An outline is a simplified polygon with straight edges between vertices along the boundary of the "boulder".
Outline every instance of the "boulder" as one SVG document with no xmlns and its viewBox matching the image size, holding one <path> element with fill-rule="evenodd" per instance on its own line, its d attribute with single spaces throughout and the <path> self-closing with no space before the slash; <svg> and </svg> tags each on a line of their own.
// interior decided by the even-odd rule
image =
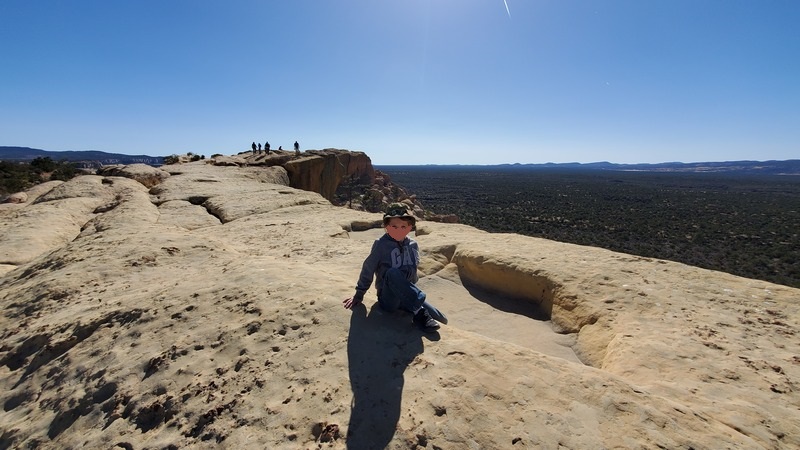
<svg viewBox="0 0 800 450">
<path fill-rule="evenodd" d="M 227 156 L 219 155 L 221 156 L 216 156 L 210 159 L 211 164 L 218 166 L 243 166 L 247 165 L 247 161 L 243 158 L 239 156 Z"/>
<path fill-rule="evenodd" d="M 169 173 L 159 168 L 144 164 L 131 164 L 129 165 L 115 165 L 105 166 L 97 170 L 97 174 L 103 176 L 116 176 L 128 178 L 135 180 L 139 182 L 146 187 L 150 188 L 159 184 L 169 177 Z"/>
<path fill-rule="evenodd" d="M 25 203 L 29 200 L 28 199 L 27 193 L 23 192 L 17 192 L 19 193 L 14 193 L 10 195 L 6 198 L 5 203 L 14 203 L 16 204 Z"/>
</svg>

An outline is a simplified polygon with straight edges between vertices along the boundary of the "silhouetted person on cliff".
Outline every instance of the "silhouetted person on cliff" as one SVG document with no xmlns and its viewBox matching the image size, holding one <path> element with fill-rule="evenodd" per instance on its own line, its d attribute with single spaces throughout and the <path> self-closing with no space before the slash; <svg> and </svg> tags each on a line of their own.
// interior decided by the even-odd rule
<svg viewBox="0 0 800 450">
<path fill-rule="evenodd" d="M 269 155 L 270 151 L 270 145 L 268 141 L 266 143 L 265 141 L 264 147 L 266 154 Z"/>
<path fill-rule="evenodd" d="M 261 143 L 258 143 L 257 148 L 258 146 L 258 153 L 261 153 L 261 148 L 262 150 Z"/>
<path fill-rule="evenodd" d="M 253 153 L 255 153 L 257 148 L 256 144 L 254 141 L 251 146 L 252 148 Z"/>
<path fill-rule="evenodd" d="M 296 155 L 299 155 L 300 153 L 300 147 L 298 142 L 296 140 L 294 143 L 294 148 Z"/>
</svg>

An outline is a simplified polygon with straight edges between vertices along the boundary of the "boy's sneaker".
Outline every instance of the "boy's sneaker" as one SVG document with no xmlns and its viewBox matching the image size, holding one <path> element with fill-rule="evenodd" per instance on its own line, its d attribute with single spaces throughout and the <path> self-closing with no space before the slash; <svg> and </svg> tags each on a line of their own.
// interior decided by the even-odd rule
<svg viewBox="0 0 800 450">
<path fill-rule="evenodd" d="M 433 319 L 425 308 L 421 308 L 413 317 L 413 322 L 425 332 L 434 332 L 440 328 L 440 324 Z"/>
</svg>

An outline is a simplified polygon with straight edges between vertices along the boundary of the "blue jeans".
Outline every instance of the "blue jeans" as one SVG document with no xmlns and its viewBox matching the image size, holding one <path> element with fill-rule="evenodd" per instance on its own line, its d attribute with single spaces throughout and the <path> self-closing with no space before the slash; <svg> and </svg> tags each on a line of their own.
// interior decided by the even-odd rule
<svg viewBox="0 0 800 450">
<path fill-rule="evenodd" d="M 426 298 L 426 294 L 418 288 L 415 284 L 408 280 L 403 272 L 396 268 L 391 268 L 385 273 L 383 288 L 378 297 L 379 305 L 386 311 L 392 312 L 399 308 L 414 313 L 421 308 Z"/>
</svg>

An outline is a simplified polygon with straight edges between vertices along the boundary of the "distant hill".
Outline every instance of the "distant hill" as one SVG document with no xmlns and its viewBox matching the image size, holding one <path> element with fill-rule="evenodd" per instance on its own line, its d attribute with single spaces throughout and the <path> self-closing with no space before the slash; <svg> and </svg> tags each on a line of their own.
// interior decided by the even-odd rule
<svg viewBox="0 0 800 450">
<path fill-rule="evenodd" d="M 790 175 L 800 175 L 800 160 L 790 160 L 776 161 L 735 161 L 713 162 L 697 162 L 693 163 L 671 162 L 648 164 L 618 164 L 607 162 L 601 162 L 584 164 L 580 163 L 548 164 L 515 164 L 503 165 L 509 167 L 537 167 L 541 168 L 545 167 L 613 171 L 671 172 L 678 173 L 712 173 L 733 172 L 753 174 Z"/>
<path fill-rule="evenodd" d="M 429 167 L 439 169 L 453 168 L 458 169 L 470 168 L 483 169 L 491 168 L 509 170 L 540 170 L 601 171 L 628 171 L 676 173 L 729 173 L 779 175 L 800 175 L 800 160 L 786 160 L 782 161 L 740 161 L 687 163 L 675 162 L 670 162 L 651 164 L 621 164 L 606 162 L 584 163 L 577 163 L 513 164 L 487 165 L 420 165 L 386 166 L 376 165 L 377 170 L 384 168 L 395 170 L 402 168 L 414 168 Z"/>
<path fill-rule="evenodd" d="M 27 162 L 39 157 L 49 157 L 55 161 L 65 160 L 78 163 L 83 167 L 99 167 L 104 165 L 141 163 L 156 166 L 161 166 L 164 162 L 164 157 L 143 155 L 130 155 L 104 152 L 100 151 L 49 151 L 24 147 L 0 146 L 0 160 L 5 161 L 10 161 Z"/>
<path fill-rule="evenodd" d="M 576 162 L 566 163 L 524 164 L 474 165 L 409 165 L 409 167 L 424 167 L 429 166 L 439 168 L 455 167 L 460 168 L 473 167 L 527 170 L 554 169 L 614 171 L 670 172 L 681 173 L 732 173 L 782 175 L 800 175 L 800 160 L 785 160 L 781 161 L 738 161 L 685 163 L 677 162 L 669 162 L 650 164 L 620 164 L 608 162 L 580 163 Z M 0 160 L 26 162 L 38 157 L 49 157 L 56 161 L 65 160 L 79 163 L 83 167 L 99 167 L 104 165 L 141 163 L 156 166 L 164 165 L 164 157 L 158 156 L 117 154 L 98 151 L 49 151 L 24 147 L 0 146 Z M 374 166 L 380 170 L 380 165 Z M 396 168 L 400 166 L 385 166 Z"/>
</svg>

